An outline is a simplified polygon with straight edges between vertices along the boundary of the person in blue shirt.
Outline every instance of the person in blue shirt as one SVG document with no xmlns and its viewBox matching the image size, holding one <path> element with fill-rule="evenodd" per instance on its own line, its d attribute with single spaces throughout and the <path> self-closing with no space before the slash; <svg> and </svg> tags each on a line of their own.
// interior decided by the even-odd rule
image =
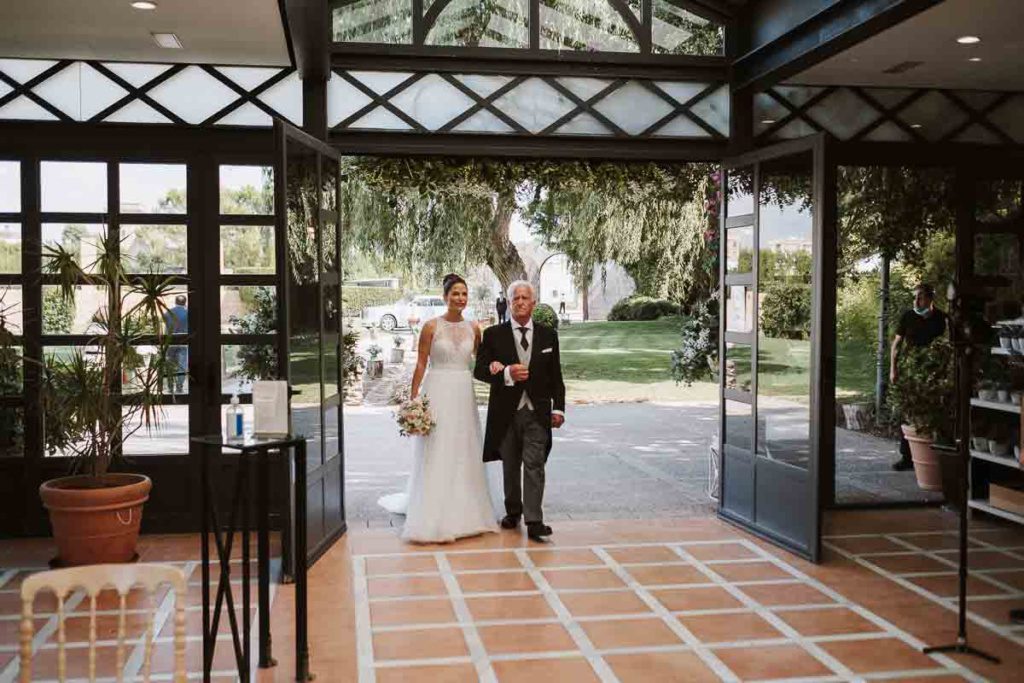
<svg viewBox="0 0 1024 683">
<path fill-rule="evenodd" d="M 168 351 L 168 361 L 175 372 L 167 377 L 168 392 L 172 394 L 179 394 L 184 393 L 184 386 L 188 368 L 188 347 L 187 343 L 179 345 L 171 345 Z M 177 295 L 175 299 L 175 306 L 167 310 L 164 315 L 164 321 L 167 334 L 188 334 L 188 318 L 187 299 L 185 295 Z"/>
</svg>

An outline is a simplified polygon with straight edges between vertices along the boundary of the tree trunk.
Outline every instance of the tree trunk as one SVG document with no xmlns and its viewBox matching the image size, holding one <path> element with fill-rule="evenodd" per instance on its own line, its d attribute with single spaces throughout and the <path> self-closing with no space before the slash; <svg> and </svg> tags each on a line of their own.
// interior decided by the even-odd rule
<svg viewBox="0 0 1024 683">
<path fill-rule="evenodd" d="M 514 192 L 498 196 L 487 253 L 486 262 L 505 290 L 515 280 L 527 278 L 526 269 L 522 258 L 509 236 L 511 222 L 516 209 L 515 196 Z"/>
<path fill-rule="evenodd" d="M 888 376 L 887 360 L 890 295 L 890 281 L 891 259 L 887 256 L 882 256 L 880 279 L 880 306 L 876 360 L 875 413 L 876 421 L 880 421 L 885 400 Z"/>
</svg>

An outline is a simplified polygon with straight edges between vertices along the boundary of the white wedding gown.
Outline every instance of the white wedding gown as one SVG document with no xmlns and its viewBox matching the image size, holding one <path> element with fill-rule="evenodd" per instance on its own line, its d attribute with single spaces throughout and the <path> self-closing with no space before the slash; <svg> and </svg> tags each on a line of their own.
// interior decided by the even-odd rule
<svg viewBox="0 0 1024 683">
<path fill-rule="evenodd" d="M 436 426 L 427 437 L 413 436 L 412 470 L 405 492 L 382 497 L 378 503 L 390 512 L 407 515 L 401 538 L 411 542 L 442 543 L 497 530 L 498 509 L 492 496 L 482 455 L 482 438 L 471 369 L 474 349 L 474 329 L 471 322 L 452 323 L 438 317 L 429 358 L 429 366 L 421 388 L 421 395 L 426 396 Z"/>
</svg>

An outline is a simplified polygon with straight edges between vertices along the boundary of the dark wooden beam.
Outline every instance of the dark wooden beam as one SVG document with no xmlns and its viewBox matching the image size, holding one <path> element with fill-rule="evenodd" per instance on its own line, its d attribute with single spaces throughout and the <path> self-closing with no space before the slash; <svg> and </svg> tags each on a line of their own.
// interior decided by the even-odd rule
<svg viewBox="0 0 1024 683">
<path fill-rule="evenodd" d="M 327 0 L 283 0 L 285 8 L 286 26 L 289 33 L 294 53 L 295 66 L 303 80 L 312 79 L 328 79 L 329 72 L 330 21 L 331 17 Z"/>
<path fill-rule="evenodd" d="M 743 53 L 734 63 L 734 88 L 760 91 L 791 77 L 826 59 L 915 15 L 938 4 L 944 0 L 822 0 L 818 3 L 822 8 L 804 19 L 794 13 L 794 24 L 785 26 L 785 16 L 780 16 L 784 8 L 795 3 L 782 0 L 774 4 L 779 5 L 779 14 L 772 15 L 768 6 L 765 12 L 748 14 L 745 18 L 746 27 L 740 32 L 746 36 L 763 35 L 770 32 L 763 26 L 759 28 L 758 23 L 773 22 L 780 25 L 771 27 L 770 33 L 777 36 L 757 46 L 745 45 Z"/>
</svg>

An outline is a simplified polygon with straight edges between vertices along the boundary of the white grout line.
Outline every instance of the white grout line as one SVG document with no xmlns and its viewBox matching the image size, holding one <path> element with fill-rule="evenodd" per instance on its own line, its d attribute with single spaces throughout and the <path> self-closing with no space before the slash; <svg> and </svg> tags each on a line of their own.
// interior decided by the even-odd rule
<svg viewBox="0 0 1024 683">
<path fill-rule="evenodd" d="M 45 625 L 39 629 L 32 641 L 32 653 L 36 652 L 50 637 L 58 629 L 58 619 L 56 614 L 50 617 Z M 19 658 L 15 656 L 0 673 L 0 683 L 13 683 L 20 669 Z M 76 607 L 87 595 L 79 588 L 71 594 L 64 604 L 65 614 Z"/>
<path fill-rule="evenodd" d="M 692 649 L 695 654 L 723 681 L 739 681 L 737 676 L 663 605 L 655 598 L 647 588 L 638 582 L 603 548 L 594 548 L 594 552 L 599 555 L 610 569 L 633 590 L 638 597 L 652 610 L 679 639 Z"/>
<path fill-rule="evenodd" d="M 934 551 L 922 550 L 916 552 L 947 566 L 954 570 L 959 570 L 958 558 L 955 560 L 947 558 Z M 996 579 L 983 575 L 979 575 L 975 572 L 969 570 L 969 575 L 975 577 L 1008 593 L 1018 593 L 1017 589 Z M 894 536 L 889 538 L 894 542 L 909 548 L 911 545 L 905 541 Z"/>
<path fill-rule="evenodd" d="M 0 588 L 0 592 L 18 592 L 18 589 L 3 589 L 7 582 L 16 576 L 20 571 L 16 569 L 9 569 L 7 570 L 0 571 Z"/>
<path fill-rule="evenodd" d="M 531 578 L 540 589 L 543 596 L 556 615 L 561 624 L 568 632 L 582 655 L 589 663 L 600 680 L 607 683 L 617 683 L 618 679 L 612 671 L 610 667 L 598 653 L 586 632 L 574 618 L 551 586 L 544 574 L 535 564 L 525 549 L 518 549 L 516 554 L 520 561 L 527 570 Z"/>
<path fill-rule="evenodd" d="M 484 549 L 468 549 L 464 550 L 448 549 L 442 551 L 447 555 L 497 554 L 502 553 L 516 553 L 522 550 L 528 553 L 548 553 L 566 550 L 593 550 L 597 547 L 608 549 L 664 547 L 669 544 L 689 546 L 742 545 L 743 539 L 730 538 L 719 540 L 669 541 L 651 542 L 621 543 L 602 544 L 598 546 L 588 545 L 559 545 L 553 548 L 547 549 L 536 548 L 532 546 L 528 547 Z M 433 556 L 437 551 L 424 550 L 418 551 L 383 553 L 354 553 L 352 557 L 363 557 L 368 559 L 396 557 L 400 558 Z"/>
<path fill-rule="evenodd" d="M 958 611 L 957 600 L 951 601 L 943 598 L 912 582 L 908 581 L 877 565 L 869 560 L 865 560 L 852 553 L 826 542 L 827 547 L 835 552 L 880 575 L 932 602 L 941 606 L 954 613 Z M 972 622 L 997 634 L 1019 645 L 1024 645 L 1024 636 L 1019 636 L 1002 626 L 978 614 L 968 610 L 967 616 Z"/>
<path fill-rule="evenodd" d="M 490 660 L 459 584 L 453 572 L 450 563 L 443 552 L 436 552 L 435 558 L 468 649 L 479 680 L 483 683 L 498 683 Z"/>
<path fill-rule="evenodd" d="M 802 577 L 813 587 L 839 602 L 860 616 L 872 622 L 909 646 L 917 650 L 922 650 L 927 646 L 924 642 L 859 604 L 848 599 L 839 592 L 812 578 L 766 551 L 760 550 L 767 556 L 795 576 Z M 934 653 L 927 656 L 973 683 L 985 683 L 985 679 L 981 677 L 948 656 L 940 653 Z M 849 559 L 856 558 L 829 544 L 825 544 L 830 548 L 845 555 Z M 863 565 L 870 567 L 870 562 Z"/>
<path fill-rule="evenodd" d="M 366 559 L 362 557 L 353 557 L 353 592 L 356 632 L 356 640 L 359 683 L 375 683 L 374 659 L 370 607 L 368 595 L 368 584 L 366 574 Z"/>
<path fill-rule="evenodd" d="M 167 590 L 160 605 L 156 609 L 152 626 L 152 636 L 156 637 L 162 630 L 168 619 L 173 613 L 175 601 L 184 601 L 188 595 L 178 595 L 172 590 Z M 144 630 L 140 641 L 133 649 L 124 667 L 123 671 L 128 680 L 133 680 L 137 677 L 145 662 L 145 652 L 146 646 Z M 186 578 L 190 577 L 197 566 L 199 562 L 189 562 L 183 570 Z"/>
<path fill-rule="evenodd" d="M 840 661 L 804 636 L 780 617 L 769 610 L 759 602 L 730 583 L 712 568 L 705 565 L 680 546 L 676 546 L 672 548 L 681 558 L 690 563 L 728 592 L 735 598 L 753 610 L 759 616 L 784 635 L 789 640 L 804 648 L 808 653 L 843 679 L 854 678 L 853 672 Z M 789 568 L 783 567 L 784 571 Z"/>
</svg>

